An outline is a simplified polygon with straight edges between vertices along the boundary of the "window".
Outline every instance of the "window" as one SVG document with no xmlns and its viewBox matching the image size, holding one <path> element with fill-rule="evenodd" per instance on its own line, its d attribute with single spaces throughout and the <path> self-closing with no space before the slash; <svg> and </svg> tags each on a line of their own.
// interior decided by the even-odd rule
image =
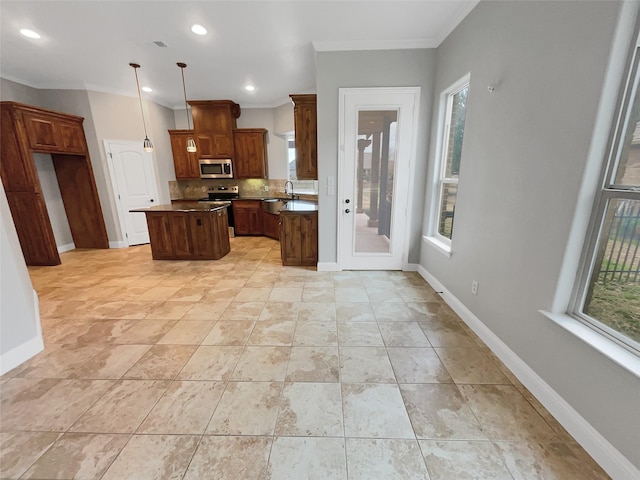
<svg viewBox="0 0 640 480">
<path fill-rule="evenodd" d="M 437 214 L 434 220 L 434 235 L 439 242 L 450 248 L 454 225 L 454 219 L 462 150 L 469 85 L 469 77 L 467 76 L 443 93 L 441 109 L 444 109 L 442 136 L 442 141 L 439 156 L 439 164 L 437 174 L 439 176 L 437 188 Z"/>
<path fill-rule="evenodd" d="M 583 321 L 640 354 L 640 93 L 639 89 L 640 75 L 640 39 L 635 48 L 626 81 L 622 92 L 620 106 L 612 131 L 603 186 L 597 196 L 592 227 L 593 234 L 590 240 L 589 254 L 583 269 L 585 273 L 578 289 L 575 312 Z"/>
</svg>

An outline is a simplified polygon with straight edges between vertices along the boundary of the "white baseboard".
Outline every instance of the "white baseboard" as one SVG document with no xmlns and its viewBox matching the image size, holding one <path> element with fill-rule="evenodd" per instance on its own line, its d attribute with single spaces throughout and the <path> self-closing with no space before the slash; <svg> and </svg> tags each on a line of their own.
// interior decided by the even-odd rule
<svg viewBox="0 0 640 480">
<path fill-rule="evenodd" d="M 334 272 L 341 271 L 338 264 L 335 262 L 319 262 L 317 265 L 317 271 L 330 272 Z"/>
<path fill-rule="evenodd" d="M 126 242 L 122 241 L 109 241 L 109 248 L 115 248 L 113 249 L 122 248 L 126 248 L 129 246 Z"/>
<path fill-rule="evenodd" d="M 34 302 L 36 329 L 36 336 L 17 346 L 0 356 L 0 375 L 3 375 L 9 371 L 23 363 L 34 356 L 38 353 L 44 350 L 44 344 L 42 336 L 41 326 L 40 322 L 39 303 L 37 294 L 34 289 L 33 293 L 34 297 Z"/>
<path fill-rule="evenodd" d="M 614 480 L 634 480 L 640 478 L 640 471 L 588 422 L 562 397 L 553 389 L 532 369 L 459 300 L 450 292 L 432 275 L 420 265 L 417 272 L 437 291 L 441 291 L 443 299 L 460 317 L 485 343 L 558 421 Z"/>
<path fill-rule="evenodd" d="M 75 244 L 73 243 L 68 243 L 70 244 L 60 245 L 62 246 L 57 246 L 58 253 L 62 253 L 76 249 L 75 248 Z"/>
<path fill-rule="evenodd" d="M 408 263 L 404 265 L 403 271 L 414 272 L 418 272 L 420 265 L 418 264 Z"/>
</svg>

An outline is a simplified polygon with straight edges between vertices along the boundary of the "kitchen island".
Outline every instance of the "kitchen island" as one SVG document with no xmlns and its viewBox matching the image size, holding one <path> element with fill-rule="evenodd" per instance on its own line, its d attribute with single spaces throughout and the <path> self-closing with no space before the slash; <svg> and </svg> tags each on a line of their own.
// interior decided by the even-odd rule
<svg viewBox="0 0 640 480">
<path fill-rule="evenodd" d="M 131 210 L 131 212 L 138 212 L 145 213 L 148 228 L 153 260 L 216 260 L 225 256 L 230 250 L 227 209 L 231 202 L 224 202 L 209 202 L 197 204 L 191 203 L 175 203 Z"/>
</svg>

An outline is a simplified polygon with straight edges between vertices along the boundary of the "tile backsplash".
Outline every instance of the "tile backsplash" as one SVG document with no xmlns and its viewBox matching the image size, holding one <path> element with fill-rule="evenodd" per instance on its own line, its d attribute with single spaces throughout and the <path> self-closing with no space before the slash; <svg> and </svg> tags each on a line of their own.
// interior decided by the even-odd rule
<svg viewBox="0 0 640 480">
<path fill-rule="evenodd" d="M 284 189 L 286 180 L 274 179 L 239 179 L 235 180 L 229 179 L 207 180 L 204 179 L 200 180 L 190 180 L 168 181 L 171 200 L 181 199 L 190 200 L 196 200 L 207 196 L 208 187 L 220 185 L 228 186 L 233 185 L 238 185 L 239 189 L 239 193 L 241 197 L 285 197 Z M 317 195 L 302 195 L 302 198 L 317 199 Z"/>
</svg>

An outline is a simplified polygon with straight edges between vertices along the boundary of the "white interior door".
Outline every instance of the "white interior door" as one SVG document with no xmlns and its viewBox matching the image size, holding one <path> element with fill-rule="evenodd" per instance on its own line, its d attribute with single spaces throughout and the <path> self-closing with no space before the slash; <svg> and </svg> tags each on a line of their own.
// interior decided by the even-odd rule
<svg viewBox="0 0 640 480">
<path fill-rule="evenodd" d="M 357 88 L 339 89 L 340 104 L 339 205 L 338 219 L 339 223 L 338 259 L 341 269 L 352 269 L 401 270 L 406 263 L 408 253 L 407 238 L 410 180 L 415 154 L 415 144 L 420 88 L 416 87 L 401 88 Z"/>
<path fill-rule="evenodd" d="M 104 140 L 107 154 L 118 211 L 121 227 L 124 232 L 126 241 L 129 246 L 149 243 L 149 237 L 145 215 L 141 213 L 130 213 L 131 209 L 151 206 L 157 203 L 157 186 L 152 154 L 143 151 L 141 142 L 119 141 Z"/>
</svg>

